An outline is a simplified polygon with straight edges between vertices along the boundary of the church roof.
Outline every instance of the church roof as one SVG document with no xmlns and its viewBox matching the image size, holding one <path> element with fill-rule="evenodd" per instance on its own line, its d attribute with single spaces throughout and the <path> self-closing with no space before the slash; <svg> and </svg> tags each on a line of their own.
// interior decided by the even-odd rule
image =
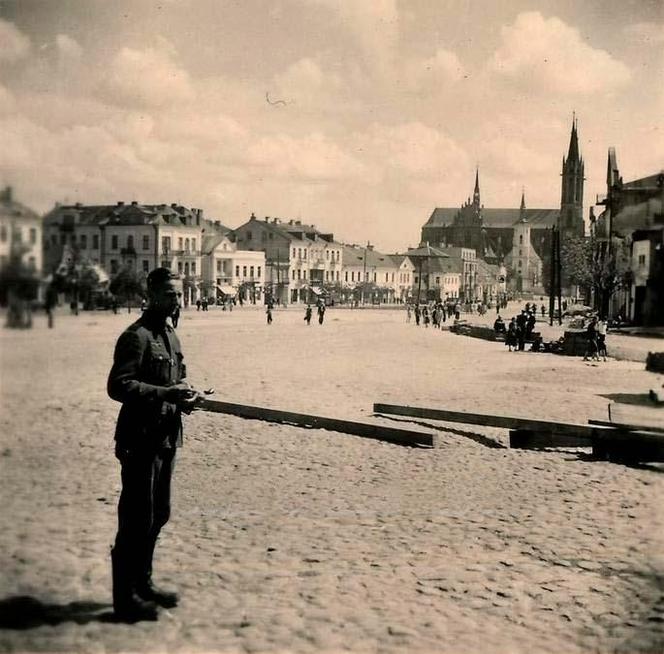
<svg viewBox="0 0 664 654">
<path fill-rule="evenodd" d="M 521 219 L 521 212 L 519 208 L 482 208 L 481 212 L 484 228 L 510 228 Z M 525 209 L 525 217 L 533 228 L 548 228 L 557 224 L 560 209 Z M 452 225 L 455 217 L 460 210 L 459 208 L 444 207 L 435 209 L 424 227 L 440 227 Z"/>
</svg>

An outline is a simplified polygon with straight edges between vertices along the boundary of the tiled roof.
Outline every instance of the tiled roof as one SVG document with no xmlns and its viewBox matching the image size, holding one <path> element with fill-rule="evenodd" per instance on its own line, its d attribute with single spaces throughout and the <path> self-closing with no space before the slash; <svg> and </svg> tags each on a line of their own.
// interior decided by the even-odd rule
<svg viewBox="0 0 664 654">
<path fill-rule="evenodd" d="M 491 228 L 504 228 L 511 227 L 521 219 L 520 208 L 485 208 L 480 211 L 484 227 Z M 525 209 L 526 220 L 535 228 L 547 228 L 556 224 L 560 213 L 559 209 Z M 435 208 L 424 227 L 440 227 L 452 225 L 455 217 L 460 210 L 459 208 L 444 208 Z"/>
</svg>

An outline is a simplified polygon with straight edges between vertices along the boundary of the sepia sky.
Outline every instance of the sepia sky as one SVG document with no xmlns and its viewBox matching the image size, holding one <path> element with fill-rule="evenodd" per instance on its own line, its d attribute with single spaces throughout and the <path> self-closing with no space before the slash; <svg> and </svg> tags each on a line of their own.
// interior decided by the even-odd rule
<svg viewBox="0 0 664 654">
<path fill-rule="evenodd" d="M 203 208 L 206 215 L 232 227 L 243 223 L 250 213 L 309 221 L 350 243 L 371 240 L 378 248 L 394 251 L 417 245 L 421 226 L 436 206 L 459 206 L 472 192 L 475 166 L 479 164 L 482 200 L 487 207 L 517 207 L 525 186 L 527 207 L 559 207 L 561 159 L 567 148 L 573 110 L 578 118 L 581 150 L 586 161 L 585 216 L 596 194 L 605 192 L 607 147 L 615 145 L 621 172 L 626 181 L 664 169 L 664 0 L 497 0 L 493 2 L 450 0 L 0 0 L 0 184 L 12 184 L 20 201 L 42 212 L 57 202 L 112 203 L 118 200 L 174 203 Z"/>
</svg>

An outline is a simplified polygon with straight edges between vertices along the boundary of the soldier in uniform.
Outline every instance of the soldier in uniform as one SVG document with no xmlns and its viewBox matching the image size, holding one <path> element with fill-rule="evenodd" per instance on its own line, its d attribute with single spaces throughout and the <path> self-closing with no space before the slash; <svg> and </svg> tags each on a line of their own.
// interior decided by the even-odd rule
<svg viewBox="0 0 664 654">
<path fill-rule="evenodd" d="M 169 519 L 171 478 L 177 448 L 182 444 L 181 411 L 190 413 L 199 395 L 185 380 L 186 371 L 179 341 L 174 330 L 166 321 L 178 306 L 178 294 L 170 270 L 158 267 L 147 276 L 149 304 L 140 318 L 122 333 L 116 344 L 113 365 L 108 378 L 108 395 L 122 404 L 117 421 L 115 453 L 121 464 L 122 490 L 118 507 L 118 533 L 111 553 L 113 573 L 113 601 L 116 617 L 121 621 L 157 620 L 157 606 L 169 608 L 177 605 L 177 594 L 157 588 L 152 581 L 152 560 L 159 531 Z"/>
</svg>

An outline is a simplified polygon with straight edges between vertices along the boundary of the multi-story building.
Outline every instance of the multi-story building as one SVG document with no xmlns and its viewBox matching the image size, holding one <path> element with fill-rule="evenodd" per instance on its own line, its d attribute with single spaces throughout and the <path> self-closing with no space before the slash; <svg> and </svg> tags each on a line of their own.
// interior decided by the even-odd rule
<svg viewBox="0 0 664 654">
<path fill-rule="evenodd" d="M 212 293 L 214 297 L 229 298 L 234 298 L 254 304 L 263 302 L 265 290 L 265 253 L 261 251 L 238 250 L 236 243 L 231 240 L 228 235 L 211 235 L 204 236 L 203 245 L 203 288 L 207 295 Z"/>
<path fill-rule="evenodd" d="M 397 301 L 403 303 L 411 301 L 413 294 L 413 288 L 416 268 L 413 262 L 408 256 L 400 254 L 390 255 L 396 267 L 396 282 L 394 288 Z"/>
<path fill-rule="evenodd" d="M 54 270 L 63 263 L 63 254 L 98 265 L 112 277 L 122 269 L 127 268 L 143 274 L 158 266 L 167 267 L 187 281 L 184 285 L 185 304 L 199 298 L 202 267 L 201 250 L 203 234 L 225 230 L 220 224 L 204 219 L 202 209 L 189 209 L 177 204 L 142 205 L 135 201 L 128 204 L 122 202 L 112 205 L 58 205 L 44 217 L 44 248 L 45 264 L 49 270 Z"/>
<path fill-rule="evenodd" d="M 253 213 L 249 220 L 232 232 L 232 236 L 239 250 L 258 251 L 263 252 L 265 257 L 265 283 L 267 295 L 284 304 L 291 302 L 310 302 L 327 293 L 326 287 L 341 283 L 342 245 L 334 241 L 333 234 L 320 232 L 314 225 L 307 225 L 298 220 L 283 221 L 278 218 L 267 217 L 263 220 L 258 220 Z"/>
<path fill-rule="evenodd" d="M 393 302 L 400 298 L 399 291 L 399 272 L 402 261 L 395 260 L 392 255 L 381 253 L 369 243 L 365 246 L 343 244 L 341 282 L 344 299 L 362 302 Z"/>
<path fill-rule="evenodd" d="M 8 186 L 0 192 L 0 269 L 5 267 L 13 256 L 20 260 L 27 268 L 38 274 L 42 271 L 42 222 L 39 215 L 25 206 L 15 201 L 13 197 L 12 188 Z"/>
<path fill-rule="evenodd" d="M 619 316 L 640 325 L 664 325 L 664 171 L 625 183 L 619 173 L 615 148 L 609 148 L 606 195 L 597 198 L 597 204 L 605 206 L 604 210 L 597 219 L 591 213 L 591 232 L 599 249 L 598 257 L 614 257 L 619 275 L 616 291 L 600 303 L 600 309 L 612 318 Z"/>
</svg>

